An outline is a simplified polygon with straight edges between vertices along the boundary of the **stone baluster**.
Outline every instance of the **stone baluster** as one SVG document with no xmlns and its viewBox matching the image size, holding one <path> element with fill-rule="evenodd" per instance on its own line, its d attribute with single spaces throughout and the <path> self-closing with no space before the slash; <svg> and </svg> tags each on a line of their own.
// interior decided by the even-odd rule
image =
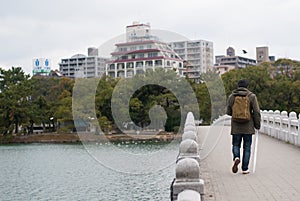
<svg viewBox="0 0 300 201">
<path fill-rule="evenodd" d="M 281 126 L 281 122 L 280 111 L 278 110 L 277 109 L 274 113 L 274 127 L 273 131 L 274 129 L 274 134 L 273 136 L 278 139 L 279 139 Z"/>
<path fill-rule="evenodd" d="M 194 131 L 186 131 L 182 136 L 182 141 L 184 141 L 186 139 L 191 139 L 195 141 L 196 143 L 198 138 L 196 132 Z"/>
<path fill-rule="evenodd" d="M 272 136 L 272 129 L 274 126 L 274 114 L 273 110 L 269 110 L 268 113 L 268 119 L 267 134 L 271 136 Z"/>
<path fill-rule="evenodd" d="M 184 127 L 184 132 L 190 131 L 197 132 L 196 126 L 194 125 L 190 125 L 190 124 Z"/>
<path fill-rule="evenodd" d="M 263 133 L 266 133 L 267 135 L 268 121 L 268 113 L 265 109 L 264 112 L 263 110 L 261 114 L 262 116 L 262 123 L 261 121 L 262 125 L 262 129 L 261 129 Z"/>
<path fill-rule="evenodd" d="M 296 145 L 299 146 L 300 146 L 300 115 L 299 113 L 298 120 L 298 130 L 297 137 L 298 135 L 297 140 L 297 141 Z"/>
<path fill-rule="evenodd" d="M 180 160 L 179 160 L 176 167 L 176 177 L 174 182 L 172 186 L 172 190 L 173 192 L 171 196 L 172 196 L 171 200 L 177 200 L 179 193 L 183 192 L 185 190 L 192 190 L 200 194 L 202 198 L 204 194 L 204 182 L 200 177 L 200 168 L 199 164 L 196 159 L 190 158 L 184 158 Z"/>
<path fill-rule="evenodd" d="M 287 113 L 288 115 L 287 111 L 282 111 L 281 114 L 281 132 L 280 137 L 279 139 L 287 142 L 289 129 L 289 119 Z"/>
<path fill-rule="evenodd" d="M 292 112 L 289 113 L 289 129 L 288 142 L 295 145 L 297 144 L 298 133 L 299 121 L 298 121 L 296 113 L 292 111 Z"/>
</svg>

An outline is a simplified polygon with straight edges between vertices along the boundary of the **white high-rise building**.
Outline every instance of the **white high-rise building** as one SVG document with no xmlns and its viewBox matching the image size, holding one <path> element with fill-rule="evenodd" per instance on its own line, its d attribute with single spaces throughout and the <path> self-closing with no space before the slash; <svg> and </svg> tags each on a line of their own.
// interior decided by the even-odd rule
<svg viewBox="0 0 300 201">
<path fill-rule="evenodd" d="M 185 61 L 193 68 L 188 68 L 185 73 L 186 74 L 192 75 L 195 77 L 199 76 L 199 74 L 204 73 L 208 70 L 209 70 L 209 67 L 213 66 L 213 43 L 209 41 L 203 40 L 190 40 L 186 41 L 178 41 L 169 43 L 170 47 Z"/>
<path fill-rule="evenodd" d="M 71 57 L 72 58 L 61 59 L 61 62 L 59 63 L 60 69 L 60 71 L 64 76 L 72 78 L 87 78 L 100 77 L 104 75 L 105 73 L 105 63 L 107 59 L 108 58 L 100 57 L 98 55 L 98 49 L 96 48 L 88 48 L 88 56 L 81 54 L 77 54 Z"/>
<path fill-rule="evenodd" d="M 183 61 L 168 45 L 168 44 L 161 41 L 156 37 L 151 35 L 151 30 L 149 24 L 142 24 L 135 22 L 133 24 L 126 27 L 126 42 L 122 43 L 115 44 L 116 48 L 115 52 L 111 52 L 112 58 L 106 64 L 106 74 L 114 78 L 121 77 L 128 78 L 133 76 L 137 74 L 143 74 L 148 69 L 154 70 L 157 68 L 162 68 L 166 69 L 175 70 L 181 75 L 182 75 L 184 69 L 183 65 Z"/>
</svg>

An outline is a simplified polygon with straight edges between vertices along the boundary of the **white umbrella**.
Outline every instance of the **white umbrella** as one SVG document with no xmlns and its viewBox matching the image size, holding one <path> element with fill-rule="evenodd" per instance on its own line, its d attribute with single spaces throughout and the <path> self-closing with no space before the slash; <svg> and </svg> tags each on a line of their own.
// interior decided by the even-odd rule
<svg viewBox="0 0 300 201">
<path fill-rule="evenodd" d="M 253 165 L 253 173 L 255 173 L 256 165 L 257 155 L 258 141 L 258 131 L 259 130 L 255 129 L 255 145 L 254 150 Z"/>
</svg>

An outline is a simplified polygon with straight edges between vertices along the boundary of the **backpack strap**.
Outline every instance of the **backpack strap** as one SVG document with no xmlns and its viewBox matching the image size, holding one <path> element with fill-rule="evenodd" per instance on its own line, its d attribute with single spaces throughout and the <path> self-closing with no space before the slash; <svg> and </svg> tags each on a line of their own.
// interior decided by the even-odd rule
<svg viewBox="0 0 300 201">
<path fill-rule="evenodd" d="M 252 94 L 254 93 L 250 92 L 248 93 L 247 93 L 245 97 L 250 97 L 251 93 Z M 233 95 L 234 97 L 239 96 L 243 96 L 241 95 L 235 94 L 237 95 Z"/>
</svg>

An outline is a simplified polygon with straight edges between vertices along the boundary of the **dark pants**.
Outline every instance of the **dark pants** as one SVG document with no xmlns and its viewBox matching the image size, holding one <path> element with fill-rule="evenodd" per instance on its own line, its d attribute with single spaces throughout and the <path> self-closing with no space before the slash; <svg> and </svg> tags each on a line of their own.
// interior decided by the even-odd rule
<svg viewBox="0 0 300 201">
<path fill-rule="evenodd" d="M 240 150 L 242 139 L 243 141 L 243 155 L 242 166 L 242 170 L 244 171 L 248 170 L 249 162 L 251 153 L 252 135 L 250 134 L 233 134 L 232 137 L 232 146 L 233 160 L 238 157 L 239 159 L 240 157 Z"/>
</svg>

